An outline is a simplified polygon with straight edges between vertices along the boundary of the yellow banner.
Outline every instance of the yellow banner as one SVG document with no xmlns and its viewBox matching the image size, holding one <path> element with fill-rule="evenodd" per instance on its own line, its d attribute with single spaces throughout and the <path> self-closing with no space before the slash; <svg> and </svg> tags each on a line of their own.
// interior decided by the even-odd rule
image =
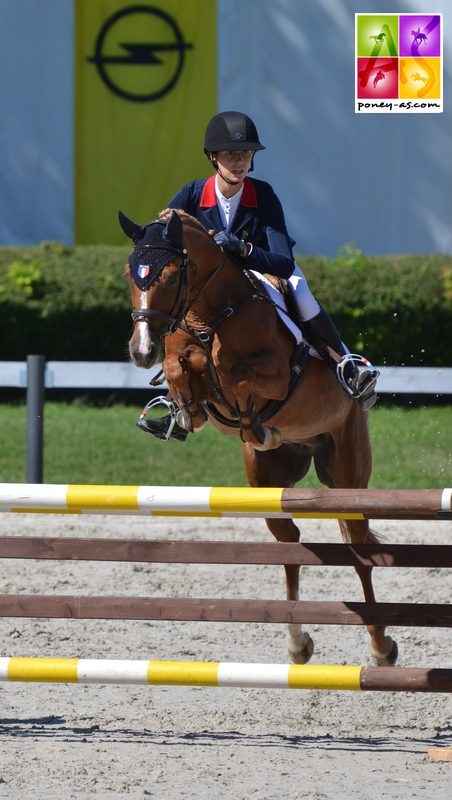
<svg viewBox="0 0 452 800">
<path fill-rule="evenodd" d="M 155 0 L 150 4 L 128 4 L 121 0 L 75 0 L 76 35 L 75 184 L 76 242 L 116 244 L 125 242 L 116 219 L 118 208 L 140 223 L 153 219 L 179 188 L 187 181 L 210 174 L 203 152 L 203 134 L 207 122 L 217 109 L 216 0 Z"/>
</svg>

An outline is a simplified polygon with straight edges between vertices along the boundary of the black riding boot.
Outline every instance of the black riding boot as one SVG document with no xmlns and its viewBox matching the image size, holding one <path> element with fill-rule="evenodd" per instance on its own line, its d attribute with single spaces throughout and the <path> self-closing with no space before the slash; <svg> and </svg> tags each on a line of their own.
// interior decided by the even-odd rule
<svg viewBox="0 0 452 800">
<path fill-rule="evenodd" d="M 140 418 L 136 423 L 136 425 L 139 429 L 152 435 L 157 438 L 164 440 L 173 439 L 180 441 L 185 441 L 190 432 L 183 429 L 176 422 L 168 434 L 170 423 L 170 415 L 168 415 L 162 419 L 155 419 L 149 420 Z"/>
<path fill-rule="evenodd" d="M 150 401 L 145 407 L 141 413 L 136 425 L 139 429 L 165 441 L 169 439 L 174 439 L 184 442 L 191 431 L 181 427 L 178 422 L 178 411 L 170 395 L 166 397 L 160 396 Z M 152 409 L 161 406 L 166 407 L 169 413 L 162 417 L 158 418 L 146 418 L 147 413 Z"/>
<path fill-rule="evenodd" d="M 303 322 L 303 328 L 307 339 L 334 371 L 343 388 L 355 399 L 357 399 L 365 410 L 369 409 L 375 404 L 377 397 L 375 390 L 375 386 L 379 373 L 370 363 L 360 356 L 347 353 L 339 333 L 331 319 L 322 307 L 320 312 L 310 320 Z"/>
</svg>

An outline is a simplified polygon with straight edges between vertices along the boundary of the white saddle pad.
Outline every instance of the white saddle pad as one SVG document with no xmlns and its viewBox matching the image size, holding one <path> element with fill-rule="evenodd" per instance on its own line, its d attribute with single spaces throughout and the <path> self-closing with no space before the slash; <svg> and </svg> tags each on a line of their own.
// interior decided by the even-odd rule
<svg viewBox="0 0 452 800">
<path fill-rule="evenodd" d="M 265 290 L 271 299 L 276 305 L 276 309 L 279 316 L 288 329 L 294 337 L 297 343 L 300 344 L 304 339 L 303 335 L 300 329 L 289 316 L 284 298 L 280 291 L 274 287 L 272 283 L 261 273 L 254 270 L 250 270 Z"/>
</svg>

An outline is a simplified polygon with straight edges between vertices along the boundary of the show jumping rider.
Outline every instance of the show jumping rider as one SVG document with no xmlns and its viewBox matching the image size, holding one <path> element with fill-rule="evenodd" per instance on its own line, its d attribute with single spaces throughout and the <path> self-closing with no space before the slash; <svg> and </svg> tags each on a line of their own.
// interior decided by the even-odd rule
<svg viewBox="0 0 452 800">
<path fill-rule="evenodd" d="M 281 203 L 269 183 L 248 177 L 248 173 L 252 171 L 255 152 L 266 148 L 260 143 L 255 123 L 246 114 L 234 111 L 227 111 L 215 115 L 208 124 L 205 132 L 204 151 L 216 173 L 209 178 L 196 180 L 185 185 L 169 202 L 168 208 L 182 209 L 200 221 L 206 229 L 218 231 L 213 238 L 224 250 L 241 259 L 244 267 L 286 279 L 296 301 L 302 328 L 307 340 L 334 371 L 343 388 L 367 410 L 373 406 L 377 398 L 375 387 L 379 372 L 364 358 L 350 354 L 331 319 L 312 294 L 301 270 L 295 263 L 291 247 L 296 243 L 288 235 Z"/>
</svg>

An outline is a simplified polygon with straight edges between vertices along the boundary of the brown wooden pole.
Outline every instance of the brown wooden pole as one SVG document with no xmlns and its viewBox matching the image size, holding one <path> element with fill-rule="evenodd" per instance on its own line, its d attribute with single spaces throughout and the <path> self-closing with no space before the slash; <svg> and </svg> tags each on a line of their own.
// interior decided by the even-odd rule
<svg viewBox="0 0 452 800">
<path fill-rule="evenodd" d="M 190 621 L 290 623 L 302 623 L 356 625 L 364 624 L 427 627 L 452 627 L 452 605 L 429 604 L 340 602 L 214 599 L 111 596 L 68 596 L 28 595 L 0 595 L 0 617 L 156 620 Z"/>
<path fill-rule="evenodd" d="M 310 490 L 284 489 L 282 495 L 282 507 L 284 512 L 293 513 L 346 513 L 361 513 L 366 519 L 429 519 L 452 518 L 450 503 L 448 509 L 442 510 L 442 499 L 443 491 L 436 489 L 419 490 L 337 489 L 314 489 Z"/>
<path fill-rule="evenodd" d="M 97 538 L 9 536 L 0 538 L 0 558 L 67 560 L 85 560 L 163 563 L 193 563 L 273 565 L 296 564 L 314 566 L 362 566 L 436 568 L 452 568 L 452 545 L 411 545 L 369 544 L 242 542 L 136 540 Z"/>
<path fill-rule="evenodd" d="M 361 689 L 372 691 L 395 691 L 418 692 L 452 692 L 452 669 L 381 667 L 363 667 L 360 676 Z"/>
</svg>

